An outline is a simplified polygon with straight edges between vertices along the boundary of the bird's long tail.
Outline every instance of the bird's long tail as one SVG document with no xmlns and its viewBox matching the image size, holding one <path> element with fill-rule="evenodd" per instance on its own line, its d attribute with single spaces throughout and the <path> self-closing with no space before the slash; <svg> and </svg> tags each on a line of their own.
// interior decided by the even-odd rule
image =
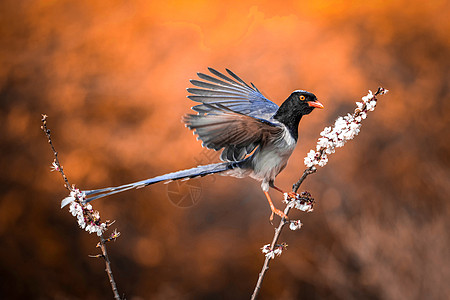
<svg viewBox="0 0 450 300">
<path fill-rule="evenodd" d="M 104 197 L 135 188 L 142 188 L 152 184 L 164 181 L 171 181 L 183 179 L 190 179 L 196 177 L 201 177 L 212 174 L 218 173 L 237 168 L 244 161 L 240 161 L 236 162 L 227 162 L 205 165 L 185 170 L 175 172 L 140 181 L 115 187 L 110 187 L 101 189 L 81 191 L 86 196 L 85 203 Z M 61 203 L 61 208 L 72 202 L 63 203 L 67 198 Z"/>
</svg>

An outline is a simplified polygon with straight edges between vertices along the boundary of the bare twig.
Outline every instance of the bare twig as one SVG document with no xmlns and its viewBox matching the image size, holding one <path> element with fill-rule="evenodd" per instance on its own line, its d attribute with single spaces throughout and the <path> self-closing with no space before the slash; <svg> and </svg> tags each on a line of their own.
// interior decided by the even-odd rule
<svg viewBox="0 0 450 300">
<path fill-rule="evenodd" d="M 106 242 L 102 235 L 101 237 L 100 235 L 100 247 L 102 251 L 103 257 L 105 260 L 106 269 L 105 270 L 108 276 L 115 299 L 120 300 L 120 298 L 115 280 L 114 279 L 108 254 L 107 253 Z"/>
<path fill-rule="evenodd" d="M 51 133 L 49 129 L 47 127 L 47 116 L 46 114 L 42 114 L 42 118 L 41 120 L 42 124 L 41 128 L 45 134 L 53 152 L 54 158 L 54 160 L 55 170 L 59 171 L 65 183 L 65 187 L 70 191 L 72 191 L 71 185 L 70 185 L 68 180 L 63 170 L 63 168 L 59 161 L 58 157 L 58 153 L 55 148 L 52 142 L 51 137 Z"/>
<path fill-rule="evenodd" d="M 307 176 L 316 172 L 318 170 L 314 167 L 309 167 L 311 168 L 306 169 L 303 173 L 299 180 L 293 185 L 292 191 L 296 194 L 300 186 L 306 178 Z"/>
<path fill-rule="evenodd" d="M 251 298 L 253 300 L 257 297 L 260 291 L 263 279 L 265 275 L 269 268 L 269 263 L 272 257 L 266 256 L 261 272 L 259 274 L 258 280 L 255 288 Z M 275 229 L 275 233 L 272 241 L 270 247 L 273 251 L 281 234 L 283 228 L 287 223 L 285 219 L 286 218 L 282 218 L 277 228 Z M 305 170 L 300 178 L 293 186 L 292 192 L 296 193 L 300 186 L 306 178 L 307 176 L 316 172 L 316 168 L 312 167 Z M 291 208 L 288 204 L 283 212 L 287 216 L 289 213 Z"/>
<path fill-rule="evenodd" d="M 119 295 L 116 283 L 115 283 L 111 267 L 111 264 L 107 252 L 106 245 L 105 243 L 113 239 L 117 238 L 120 234 L 115 231 L 110 238 L 104 239 L 103 234 L 99 234 L 100 241 L 97 245 L 101 248 L 102 254 L 95 255 L 89 257 L 103 257 L 105 260 L 106 269 L 105 270 L 108 276 L 114 296 L 114 299 L 119 300 L 121 299 Z M 41 120 L 42 124 L 41 128 L 46 136 L 49 143 L 53 152 L 54 158 L 53 164 L 53 169 L 60 173 L 64 181 L 65 188 L 69 190 L 69 192 L 76 192 L 73 186 L 70 184 L 68 179 L 63 170 L 63 168 L 58 158 L 58 153 L 55 148 L 52 141 L 51 137 L 51 133 L 47 126 L 47 115 L 43 114 Z M 83 209 L 83 213 L 87 214 L 89 220 L 95 220 L 99 223 L 98 218 L 92 214 L 92 209 Z"/>
</svg>

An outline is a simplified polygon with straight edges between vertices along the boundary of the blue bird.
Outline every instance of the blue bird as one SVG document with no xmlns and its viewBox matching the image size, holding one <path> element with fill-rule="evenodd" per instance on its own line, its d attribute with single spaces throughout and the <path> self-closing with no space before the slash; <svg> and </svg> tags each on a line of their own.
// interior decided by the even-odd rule
<svg viewBox="0 0 450 300">
<path fill-rule="evenodd" d="M 297 143 L 299 123 L 302 117 L 312 112 L 314 108 L 324 108 L 313 93 L 301 90 L 295 91 L 279 106 L 266 98 L 253 84 L 249 85 L 227 68 L 228 76 L 208 67 L 211 74 L 196 73 L 201 80 L 191 80 L 193 87 L 186 90 L 191 94 L 187 98 L 200 103 L 191 108 L 198 114 L 187 114 L 183 119 L 187 127 L 192 130 L 202 142 L 202 146 L 217 151 L 223 150 L 220 157 L 223 162 L 195 167 L 191 169 L 179 171 L 132 183 L 115 187 L 84 191 L 87 202 L 134 188 L 141 188 L 158 182 L 185 179 L 219 173 L 240 178 L 249 176 L 261 182 L 261 187 L 269 203 L 272 212 L 271 221 L 274 214 L 287 219 L 286 215 L 274 206 L 268 192 L 271 187 L 283 193 L 285 192 L 273 184 L 276 177 L 285 167 Z M 69 203 L 62 203 L 63 207 Z"/>
</svg>

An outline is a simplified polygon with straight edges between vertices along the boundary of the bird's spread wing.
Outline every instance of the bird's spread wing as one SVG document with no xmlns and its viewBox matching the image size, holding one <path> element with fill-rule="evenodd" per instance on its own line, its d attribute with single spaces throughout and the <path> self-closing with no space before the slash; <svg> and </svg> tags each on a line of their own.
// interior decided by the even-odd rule
<svg viewBox="0 0 450 300">
<path fill-rule="evenodd" d="M 258 118 L 269 120 L 275 114 L 279 107 L 274 103 L 264 97 L 258 89 L 251 82 L 251 87 L 231 71 L 226 69 L 231 78 L 211 68 L 207 69 L 216 77 L 201 73 L 197 73 L 198 77 L 205 81 L 191 80 L 191 83 L 198 88 L 188 88 L 187 91 L 192 94 L 187 97 L 194 101 L 204 103 L 191 108 L 200 113 L 209 113 L 211 109 L 207 104 L 221 104 L 239 113 Z"/>
<path fill-rule="evenodd" d="M 282 135 L 284 129 L 278 124 L 270 122 L 266 120 L 249 116 L 232 110 L 220 104 L 212 104 L 204 103 L 204 106 L 208 109 L 208 113 L 195 115 L 190 114 L 185 116 L 184 120 L 188 128 L 192 129 L 199 139 L 203 141 L 202 145 L 206 147 L 217 151 L 224 148 L 221 156 L 221 160 L 236 161 L 242 160 L 246 155 L 251 153 L 256 147 L 266 142 L 272 138 L 276 138 Z"/>
</svg>

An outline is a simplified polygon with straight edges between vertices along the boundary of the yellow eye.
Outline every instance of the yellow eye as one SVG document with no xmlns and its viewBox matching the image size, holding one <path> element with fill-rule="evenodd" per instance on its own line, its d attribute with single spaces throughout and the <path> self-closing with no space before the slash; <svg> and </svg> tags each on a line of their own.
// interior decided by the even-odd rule
<svg viewBox="0 0 450 300">
<path fill-rule="evenodd" d="M 300 95 L 299 99 L 302 101 L 306 100 L 305 99 L 305 96 L 304 95 Z"/>
</svg>

